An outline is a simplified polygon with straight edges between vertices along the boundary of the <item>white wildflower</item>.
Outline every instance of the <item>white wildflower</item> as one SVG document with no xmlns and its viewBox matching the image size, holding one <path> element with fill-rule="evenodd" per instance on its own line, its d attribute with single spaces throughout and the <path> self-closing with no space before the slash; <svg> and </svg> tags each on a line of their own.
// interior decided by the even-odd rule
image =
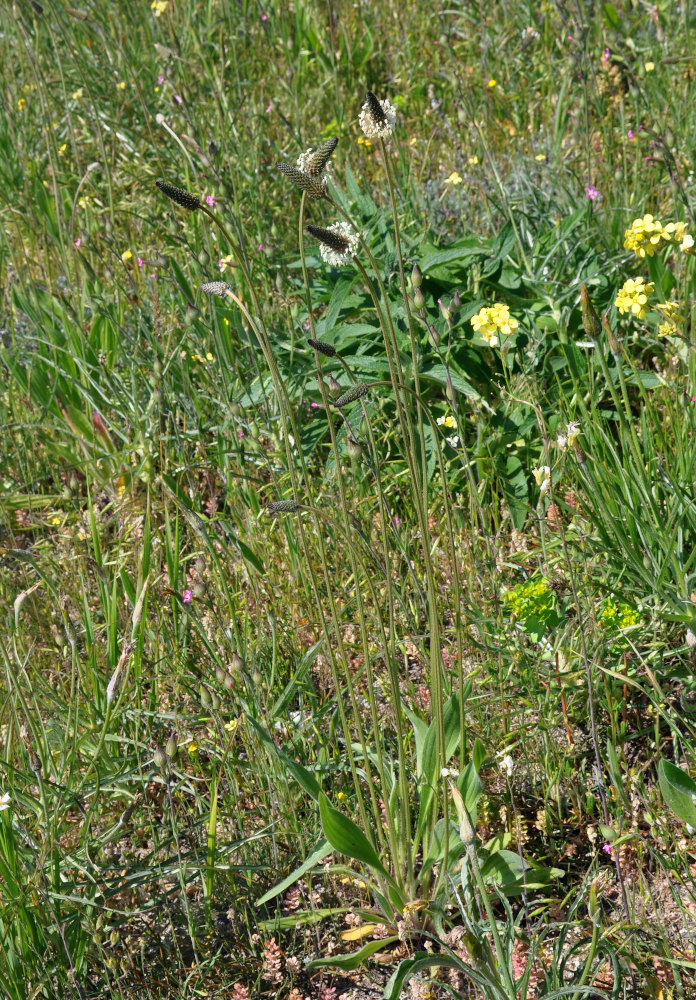
<svg viewBox="0 0 696 1000">
<path fill-rule="evenodd" d="M 372 92 L 368 90 L 367 99 L 360 112 L 359 120 L 360 128 L 368 140 L 385 139 L 392 135 L 396 120 L 396 110 L 388 100 L 378 100 Z"/>
</svg>

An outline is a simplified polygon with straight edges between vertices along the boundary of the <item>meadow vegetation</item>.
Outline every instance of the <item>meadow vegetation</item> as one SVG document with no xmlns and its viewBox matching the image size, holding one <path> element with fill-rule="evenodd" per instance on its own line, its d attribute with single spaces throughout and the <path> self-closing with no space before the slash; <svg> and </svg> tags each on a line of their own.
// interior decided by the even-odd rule
<svg viewBox="0 0 696 1000">
<path fill-rule="evenodd" d="M 0 993 L 11 1000 L 62 997 L 388 998 L 687 1000 L 696 992 L 696 362 L 693 170 L 696 156 L 696 15 L 687 3 L 491 0 L 254 3 L 249 0 L 87 0 L 78 6 L 20 0 L 0 7 L 0 425 Z"/>
</svg>

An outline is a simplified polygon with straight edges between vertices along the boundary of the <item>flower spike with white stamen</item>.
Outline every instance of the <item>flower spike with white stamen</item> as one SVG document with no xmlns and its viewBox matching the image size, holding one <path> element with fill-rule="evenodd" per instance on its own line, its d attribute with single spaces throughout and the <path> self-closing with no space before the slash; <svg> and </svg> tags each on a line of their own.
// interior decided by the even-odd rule
<svg viewBox="0 0 696 1000">
<path fill-rule="evenodd" d="M 362 107 L 359 118 L 359 124 L 366 138 L 370 140 L 379 139 L 387 139 L 392 135 L 396 121 L 396 111 L 392 104 L 386 99 L 380 101 L 372 91 L 368 90 L 366 102 Z"/>
</svg>

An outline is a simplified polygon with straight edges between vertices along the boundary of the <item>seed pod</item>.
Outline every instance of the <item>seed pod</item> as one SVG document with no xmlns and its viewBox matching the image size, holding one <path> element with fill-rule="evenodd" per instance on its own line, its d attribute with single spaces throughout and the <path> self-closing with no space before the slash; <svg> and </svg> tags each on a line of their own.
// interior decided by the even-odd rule
<svg viewBox="0 0 696 1000">
<path fill-rule="evenodd" d="M 270 513 L 290 513 L 295 512 L 300 509 L 300 504 L 293 500 L 281 500 L 268 503 L 267 510 Z"/>
<path fill-rule="evenodd" d="M 222 666 L 218 664 L 215 669 L 216 680 L 221 684 L 224 682 L 226 671 Z"/>
<path fill-rule="evenodd" d="M 221 703 L 221 699 L 219 697 L 215 692 L 211 692 L 211 702 L 213 711 L 218 711 L 220 707 Z"/>
<path fill-rule="evenodd" d="M 200 699 L 201 705 L 203 709 L 209 709 L 212 704 L 211 694 L 206 687 L 201 686 L 200 691 Z"/>
<path fill-rule="evenodd" d="M 314 350 L 328 357 L 332 357 L 336 355 L 336 349 L 330 344 L 310 337 L 307 342 Z"/>
<path fill-rule="evenodd" d="M 326 197 L 326 189 L 323 182 L 297 168 L 283 162 L 277 162 L 276 167 L 294 183 L 299 187 L 313 199 L 320 199 Z"/>
<path fill-rule="evenodd" d="M 414 307 L 418 310 L 422 310 L 425 305 L 425 299 L 420 284 L 414 287 L 413 302 Z"/>
<path fill-rule="evenodd" d="M 166 772 L 169 763 L 167 755 L 163 747 L 157 746 L 153 753 L 153 760 L 155 767 L 162 772 Z"/>
<path fill-rule="evenodd" d="M 252 675 L 252 681 L 255 687 L 261 686 L 263 679 L 262 674 L 257 670 L 255 670 Z"/>
<path fill-rule="evenodd" d="M 415 288 L 421 284 L 422 280 L 422 273 L 417 263 L 414 263 L 411 274 L 411 278 L 412 286 Z"/>
<path fill-rule="evenodd" d="M 369 387 L 364 383 L 360 382 L 353 386 L 339 397 L 335 402 L 335 407 L 340 408 L 366 395 L 369 391 Z"/>
<path fill-rule="evenodd" d="M 241 671 L 245 668 L 245 663 L 243 659 L 238 652 L 234 651 L 231 655 L 230 660 L 230 669 L 233 673 Z"/>
<path fill-rule="evenodd" d="M 175 186 L 168 182 L 163 180 L 156 180 L 156 186 L 161 192 L 176 203 L 190 211 L 194 211 L 201 208 L 201 202 L 197 197 L 186 190 Z"/>
</svg>

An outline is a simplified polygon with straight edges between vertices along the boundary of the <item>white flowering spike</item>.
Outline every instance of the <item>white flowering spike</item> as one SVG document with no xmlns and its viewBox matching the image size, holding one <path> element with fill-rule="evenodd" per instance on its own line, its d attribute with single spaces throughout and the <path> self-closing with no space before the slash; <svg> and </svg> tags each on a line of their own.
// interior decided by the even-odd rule
<svg viewBox="0 0 696 1000">
<path fill-rule="evenodd" d="M 355 255 L 359 244 L 359 237 L 345 221 L 340 221 L 326 228 L 312 225 L 307 225 L 307 231 L 320 242 L 320 253 L 325 262 L 332 266 L 341 266 L 351 261 Z"/>
<path fill-rule="evenodd" d="M 396 110 L 388 100 L 379 100 L 372 91 L 368 90 L 366 102 L 362 107 L 359 118 L 360 129 L 368 140 L 386 139 L 392 135 L 396 121 Z"/>
<path fill-rule="evenodd" d="M 11 802 L 9 793 L 5 793 L 0 796 L 0 812 L 6 810 L 10 808 L 10 802 Z"/>
<path fill-rule="evenodd" d="M 509 755 L 505 755 L 499 762 L 499 766 L 501 770 L 505 772 L 508 777 L 511 777 L 514 771 L 514 762 L 513 758 Z"/>
</svg>

